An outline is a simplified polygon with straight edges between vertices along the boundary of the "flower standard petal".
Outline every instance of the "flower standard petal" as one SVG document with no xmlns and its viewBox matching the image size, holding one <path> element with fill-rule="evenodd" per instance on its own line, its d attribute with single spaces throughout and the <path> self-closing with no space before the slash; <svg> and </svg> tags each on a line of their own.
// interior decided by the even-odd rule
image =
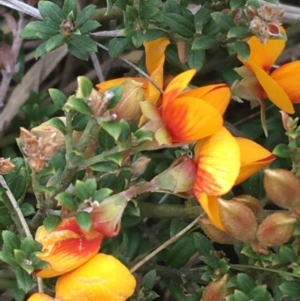
<svg viewBox="0 0 300 301">
<path fill-rule="evenodd" d="M 90 260 L 83 265 L 69 273 L 62 275 L 58 280 L 56 284 L 56 298 L 65 301 L 125 301 L 133 294 L 136 284 L 135 279 L 126 267 L 118 260 L 112 256 L 104 254 L 97 254 Z"/>
<path fill-rule="evenodd" d="M 300 103 L 300 81 L 299 77 L 300 71 L 300 62 L 299 60 L 283 65 L 277 69 L 276 69 L 271 73 L 271 77 L 280 85 L 289 97 L 292 103 Z"/>
<path fill-rule="evenodd" d="M 218 197 L 214 196 L 209 196 L 204 193 L 203 193 L 196 195 L 196 196 L 202 208 L 207 215 L 212 224 L 219 229 L 223 231 L 225 231 L 224 227 L 221 221 L 219 211 L 220 213 L 220 207 L 218 199 Z"/>
<path fill-rule="evenodd" d="M 183 96 L 172 100 L 173 101 L 162 107 L 162 119 L 166 126 L 166 127 L 172 138 L 173 142 L 184 143 L 191 142 L 208 136 L 219 130 L 222 126 L 222 118 L 218 111 L 212 106 L 203 100 L 191 97 Z"/>
<path fill-rule="evenodd" d="M 248 178 L 255 173 L 264 168 L 274 161 L 276 157 L 270 152 L 266 149 L 253 141 L 245 138 L 237 137 L 236 140 L 239 146 L 241 157 L 241 166 L 239 174 L 235 184 L 236 185 L 242 182 Z"/>
<path fill-rule="evenodd" d="M 35 293 L 31 295 L 27 301 L 55 301 L 55 299 L 43 293 Z"/>
<path fill-rule="evenodd" d="M 269 99 L 277 106 L 284 111 L 291 114 L 294 113 L 294 109 L 290 99 L 286 92 L 284 90 L 273 78 L 257 65 L 254 63 L 249 63 L 249 65 L 263 88 Z"/>
<path fill-rule="evenodd" d="M 42 252 L 38 254 L 39 258 L 49 263 L 52 267 L 37 271 L 36 275 L 39 277 L 46 278 L 57 276 L 70 271 L 76 268 L 98 253 L 103 237 L 103 235 L 93 230 L 87 232 L 81 229 L 77 224 L 75 218 L 69 218 L 62 221 L 60 225 L 51 232 L 47 232 L 42 225 L 38 230 L 36 236 L 36 240 L 40 242 L 43 246 Z"/>
<path fill-rule="evenodd" d="M 282 52 L 285 46 L 286 39 L 270 39 L 264 44 L 261 43 L 257 37 L 253 36 L 247 42 L 250 48 L 250 55 L 247 61 L 243 61 L 241 58 L 239 58 L 246 66 L 254 63 L 254 64 L 258 66 L 262 69 L 268 73 L 277 59 Z"/>
<path fill-rule="evenodd" d="M 222 195 L 230 191 L 235 182 L 239 172 L 240 166 L 240 152 L 239 147 L 234 137 L 230 134 L 228 130 L 223 127 L 217 132 L 206 138 L 199 140 L 196 144 L 194 152 L 195 152 L 195 159 L 197 163 L 197 174 L 194 186 L 194 192 L 197 197 L 200 193 L 205 193 L 209 195 L 216 196 Z"/>
<path fill-rule="evenodd" d="M 164 72 L 163 67 L 165 60 L 165 53 L 166 47 L 171 43 L 167 38 L 163 37 L 149 42 L 144 42 L 145 51 L 146 55 L 146 66 L 148 73 L 156 84 L 161 88 L 163 87 L 163 78 Z M 160 96 L 160 92 L 149 80 L 146 94 L 147 100 L 155 104 L 156 104 Z"/>
<path fill-rule="evenodd" d="M 225 84 L 217 84 L 215 85 L 209 85 L 198 88 L 186 92 L 181 96 L 189 96 L 202 99 L 210 104 L 222 115 L 223 115 L 229 103 L 231 95 L 231 92 L 229 86 Z"/>
<path fill-rule="evenodd" d="M 167 86 L 163 95 L 162 105 L 163 107 L 170 104 L 171 103 L 185 90 L 187 86 L 190 82 L 194 75 L 195 75 L 196 71 L 195 69 L 191 69 L 189 70 L 184 72 L 173 78 Z"/>
</svg>

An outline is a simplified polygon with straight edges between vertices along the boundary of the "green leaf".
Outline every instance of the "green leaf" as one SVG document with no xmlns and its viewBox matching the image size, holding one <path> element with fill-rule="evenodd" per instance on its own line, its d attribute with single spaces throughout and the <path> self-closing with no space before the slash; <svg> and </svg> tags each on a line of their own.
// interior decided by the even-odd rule
<svg viewBox="0 0 300 301">
<path fill-rule="evenodd" d="M 230 0 L 230 3 L 229 1 L 231 9 L 234 10 L 244 6 L 246 4 L 246 0 Z"/>
<path fill-rule="evenodd" d="M 50 88 L 48 91 L 52 100 L 58 109 L 62 109 L 67 100 L 67 98 L 63 92 L 59 90 L 54 88 Z"/>
<path fill-rule="evenodd" d="M 85 128 L 90 119 L 90 116 L 84 114 L 78 113 L 77 113 L 75 117 L 74 117 L 72 121 L 72 125 L 74 129 L 74 130 L 79 131 L 83 131 Z"/>
<path fill-rule="evenodd" d="M 144 35 L 144 40 L 147 41 L 152 41 L 157 39 L 163 37 L 167 36 L 167 33 L 164 31 L 160 29 L 147 29 L 146 33 Z"/>
<path fill-rule="evenodd" d="M 14 270 L 16 277 L 18 285 L 19 288 L 23 290 L 23 291 L 27 293 L 31 288 L 33 283 L 32 275 L 31 277 L 25 270 L 20 267 L 16 267 Z"/>
<path fill-rule="evenodd" d="M 89 34 L 91 32 L 92 32 L 101 26 L 101 24 L 97 21 L 93 20 L 89 20 L 86 22 L 79 28 L 78 29 L 82 35 Z"/>
<path fill-rule="evenodd" d="M 111 0 L 106 0 L 106 5 L 107 9 L 105 15 L 110 14 L 112 9 L 113 1 Z"/>
<path fill-rule="evenodd" d="M 129 37 L 123 38 L 117 37 L 110 40 L 109 39 L 108 48 L 108 52 L 111 58 L 115 58 L 119 56 L 124 50 L 128 48 L 128 47 L 131 43 L 131 38 Z"/>
<path fill-rule="evenodd" d="M 210 49 L 218 45 L 219 42 L 218 41 L 215 37 L 211 36 L 206 36 L 202 35 L 201 37 L 195 39 L 193 43 L 192 44 L 192 50 L 201 50 Z"/>
<path fill-rule="evenodd" d="M 152 141 L 154 136 L 154 133 L 151 131 L 146 131 L 142 129 L 138 129 L 134 134 L 134 135 L 136 138 L 136 145 L 140 145 L 148 141 Z"/>
<path fill-rule="evenodd" d="M 297 257 L 298 257 L 294 249 L 287 245 L 282 245 L 284 246 L 280 246 L 278 253 L 278 254 L 280 261 L 281 264 L 287 264 L 292 263 L 296 261 L 297 261 Z"/>
<path fill-rule="evenodd" d="M 11 231 L 7 230 L 4 230 L 2 233 L 3 244 L 5 249 L 6 250 L 12 252 L 15 250 L 13 249 L 19 249 L 21 244 L 21 242 L 17 235 Z"/>
<path fill-rule="evenodd" d="M 274 147 L 276 148 L 274 148 L 272 153 L 278 157 L 283 158 L 289 158 L 291 154 L 291 151 L 289 147 L 287 146 L 289 145 L 283 144 L 279 144 Z"/>
<path fill-rule="evenodd" d="M 73 96 L 69 97 L 67 102 L 63 108 L 65 111 L 65 109 L 69 110 L 73 110 L 80 113 L 85 114 L 90 114 L 90 109 L 85 101 L 81 98 L 77 98 Z"/>
<path fill-rule="evenodd" d="M 233 298 L 232 301 L 249 301 L 249 297 L 244 293 L 243 292 L 238 290 L 234 290 Z"/>
<path fill-rule="evenodd" d="M 117 166 L 121 166 L 124 159 L 122 154 L 118 153 L 110 155 L 109 155 L 105 157 L 105 160 L 109 161 L 107 160 L 109 160 L 117 164 L 119 165 Z"/>
<path fill-rule="evenodd" d="M 241 41 L 237 41 L 236 43 L 235 41 L 234 47 L 237 54 L 242 60 L 247 61 L 248 58 L 250 54 L 250 49 L 249 45 L 245 42 Z"/>
<path fill-rule="evenodd" d="M 121 133 L 119 137 L 119 141 L 124 143 L 128 141 L 128 140 L 131 136 L 131 132 L 130 125 L 126 121 L 122 119 L 119 123 L 119 124 L 121 127 Z"/>
<path fill-rule="evenodd" d="M 51 20 L 59 25 L 61 24 L 64 18 L 64 15 L 61 9 L 54 3 L 50 1 L 39 1 L 38 4 L 38 8 L 44 20 L 51 19 Z"/>
<path fill-rule="evenodd" d="M 64 0 L 62 10 L 63 13 L 65 18 L 69 18 L 67 17 L 69 16 L 72 11 L 74 15 L 76 15 L 77 9 L 77 1 L 75 0 Z"/>
<path fill-rule="evenodd" d="M 114 96 L 113 97 L 110 101 L 107 107 L 108 110 L 112 109 L 118 104 L 122 97 L 123 91 L 123 87 L 119 85 L 109 88 L 111 89 L 108 90 L 112 92 Z"/>
<path fill-rule="evenodd" d="M 106 188 L 103 188 L 99 189 L 99 190 L 95 192 L 93 199 L 99 202 L 103 201 L 105 199 L 110 196 L 113 192 L 113 190 Z M 105 162 L 108 163 L 110 162 Z"/>
<path fill-rule="evenodd" d="M 165 23 L 170 29 L 183 37 L 188 38 L 193 38 L 195 31 L 194 25 L 190 22 L 190 20 L 181 15 L 174 13 L 165 13 Z"/>
<path fill-rule="evenodd" d="M 283 281 L 279 286 L 279 287 L 282 292 L 285 298 L 286 297 L 299 297 L 300 295 L 300 281 Z"/>
<path fill-rule="evenodd" d="M 201 70 L 201 69 L 203 66 L 205 58 L 205 51 L 203 50 L 195 50 L 189 49 L 188 54 L 187 52 L 188 64 L 189 68 L 193 68 L 197 70 L 197 71 Z"/>
<path fill-rule="evenodd" d="M 84 60 L 88 60 L 89 56 L 89 52 L 87 51 L 83 48 L 78 48 L 73 45 L 74 44 L 69 44 L 68 47 L 68 51 L 74 56 L 80 59 Z"/>
<path fill-rule="evenodd" d="M 67 192 L 60 192 L 55 198 L 61 205 L 72 211 L 76 210 L 77 208 L 77 204 L 72 195 L 71 195 Z"/>
<path fill-rule="evenodd" d="M 92 91 L 93 87 L 93 83 L 87 77 L 83 76 L 78 76 L 77 79 L 79 91 L 80 92 L 82 96 L 80 97 L 89 97 Z M 78 91 L 77 92 L 78 94 Z"/>
<path fill-rule="evenodd" d="M 117 169 L 118 169 L 118 165 L 116 163 L 112 162 L 99 162 L 99 163 L 92 165 L 89 167 L 93 170 L 102 173 L 113 171 Z"/>
<path fill-rule="evenodd" d="M 76 22 L 76 27 L 79 28 L 85 23 L 86 23 L 96 8 L 96 6 L 94 5 L 89 5 L 85 7 L 78 15 L 75 22 Z"/>
<path fill-rule="evenodd" d="M 14 250 L 14 255 L 17 262 L 18 263 L 20 264 L 23 263 L 26 258 L 26 255 L 24 251 L 17 249 Z"/>
<path fill-rule="evenodd" d="M 84 48 L 86 51 L 91 52 L 97 52 L 97 43 L 88 36 L 84 35 L 79 35 L 73 34 L 70 39 L 70 44 L 79 49 Z"/>
<path fill-rule="evenodd" d="M 183 291 L 183 287 L 178 283 L 172 282 L 168 287 L 172 296 L 173 296 L 176 301 L 187 301 L 187 300 L 186 296 Z"/>
<path fill-rule="evenodd" d="M 49 119 L 48 122 L 49 125 L 54 127 L 59 130 L 62 134 L 66 135 L 66 127 L 64 123 L 60 118 L 56 117 Z"/>
<path fill-rule="evenodd" d="M 115 139 L 106 131 L 102 128 L 101 127 L 99 134 L 99 139 L 98 137 L 99 144 L 103 149 L 108 150 L 115 146 Z"/>
<path fill-rule="evenodd" d="M 35 249 L 35 243 L 33 238 L 31 237 L 27 237 L 25 238 L 21 241 L 21 245 L 20 248 L 26 255 L 26 257 L 28 257 L 35 251 L 34 247 Z"/>
<path fill-rule="evenodd" d="M 266 285 L 260 285 L 255 287 L 254 287 L 249 295 L 249 300 L 262 301 L 271 301 L 273 300 L 270 293 L 268 292 L 267 287 Z M 300 296 L 299 294 L 298 296 Z"/>
<path fill-rule="evenodd" d="M 193 242 L 193 235 L 191 232 L 190 234 L 183 236 L 170 247 L 170 250 L 166 258 L 167 265 L 171 266 L 173 268 L 180 268 L 186 264 L 191 257 L 196 251 L 196 248 Z"/>
<path fill-rule="evenodd" d="M 121 133 L 122 129 L 119 123 L 119 122 L 115 121 L 117 122 L 104 122 L 101 124 L 101 128 L 102 128 L 108 133 L 117 141 Z"/>
<path fill-rule="evenodd" d="M 154 287 L 156 279 L 157 273 L 156 275 L 156 270 L 150 270 L 150 271 L 146 273 L 142 279 L 141 283 L 141 287 L 145 287 L 146 289 L 150 290 Z"/>
<path fill-rule="evenodd" d="M 227 36 L 227 38 L 240 38 L 242 39 L 248 37 L 250 32 L 249 33 L 249 29 L 245 27 L 233 27 L 228 31 Z"/>
<path fill-rule="evenodd" d="M 228 31 L 233 27 L 235 27 L 235 24 L 232 18 L 232 17 L 229 16 L 221 12 L 214 12 L 210 14 L 215 23 L 219 26 L 222 31 Z"/>
<path fill-rule="evenodd" d="M 90 179 L 88 179 L 84 182 L 79 180 L 76 181 L 75 188 L 77 197 L 82 201 L 86 200 L 93 196 L 97 188 L 97 183 L 94 177 Z"/>
<path fill-rule="evenodd" d="M 56 49 L 61 46 L 66 42 L 67 38 L 65 35 L 59 34 L 57 34 L 53 36 L 48 40 L 47 40 L 45 48 L 47 52 L 48 53 L 53 50 Z"/>
<path fill-rule="evenodd" d="M 30 22 L 25 28 L 32 31 L 44 33 L 49 35 L 53 35 L 58 34 L 60 30 L 59 26 L 51 21 L 33 21 L 35 22 Z"/>
<path fill-rule="evenodd" d="M 204 25 L 208 23 L 212 20 L 211 15 L 210 17 L 211 10 L 207 9 L 204 7 L 202 7 L 196 14 L 194 17 L 195 26 L 197 31 L 201 31 Z"/>
<path fill-rule="evenodd" d="M 22 212 L 22 213 L 25 217 L 30 216 L 34 214 L 35 214 L 35 210 L 34 206 L 30 203 L 26 202 L 27 203 L 23 203 L 20 208 Z"/>
<path fill-rule="evenodd" d="M 87 212 L 80 212 L 76 214 L 76 221 L 80 228 L 84 230 L 85 231 L 89 231 L 91 228 L 92 224 L 92 220 L 91 215 Z"/>
<path fill-rule="evenodd" d="M 196 248 L 200 255 L 208 255 L 215 250 L 211 242 L 206 236 L 201 233 L 197 232 L 198 233 L 193 233 L 193 240 Z"/>
<path fill-rule="evenodd" d="M 61 217 L 57 216 L 48 216 L 44 219 L 43 224 L 46 230 L 47 231 L 49 232 L 53 230 L 60 224 L 62 220 Z"/>
<path fill-rule="evenodd" d="M 13 250 L 11 251 L 2 250 L 1 252 L 0 250 L 0 261 L 2 261 L 13 267 L 17 265 L 16 259 L 15 258 L 13 254 Z"/>
<path fill-rule="evenodd" d="M 42 43 L 41 43 L 35 51 L 35 58 L 37 59 L 47 53 L 46 47 L 47 43 L 47 41 Z"/>
<path fill-rule="evenodd" d="M 256 287 L 256 284 L 253 278 L 250 276 L 244 273 L 239 273 L 237 276 L 237 283 L 239 287 L 244 293 L 248 294 L 250 293 L 252 289 Z"/>
<path fill-rule="evenodd" d="M 36 30 L 33 30 L 26 27 L 24 27 L 21 32 L 20 35 L 21 38 L 26 39 L 36 39 L 38 38 L 36 34 Z"/>
<path fill-rule="evenodd" d="M 136 31 L 135 34 L 131 37 L 132 39 L 132 41 L 135 47 L 138 48 L 142 46 L 143 45 L 144 37 L 143 33 L 140 29 L 139 31 Z"/>
<path fill-rule="evenodd" d="M 25 292 L 18 287 L 18 285 L 17 281 L 13 281 L 15 282 L 12 282 L 11 287 L 11 291 L 13 295 L 15 301 L 24 301 L 26 297 L 25 294 Z"/>
</svg>

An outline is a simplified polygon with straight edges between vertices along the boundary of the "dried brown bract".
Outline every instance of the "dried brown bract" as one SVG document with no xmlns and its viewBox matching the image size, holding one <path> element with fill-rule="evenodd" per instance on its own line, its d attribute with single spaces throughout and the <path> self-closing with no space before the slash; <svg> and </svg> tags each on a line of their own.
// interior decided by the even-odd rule
<svg viewBox="0 0 300 301">
<path fill-rule="evenodd" d="M 0 157 L 0 174 L 6 174 L 12 171 L 15 167 L 15 165 L 11 162 L 9 158 L 4 158 Z"/>
</svg>

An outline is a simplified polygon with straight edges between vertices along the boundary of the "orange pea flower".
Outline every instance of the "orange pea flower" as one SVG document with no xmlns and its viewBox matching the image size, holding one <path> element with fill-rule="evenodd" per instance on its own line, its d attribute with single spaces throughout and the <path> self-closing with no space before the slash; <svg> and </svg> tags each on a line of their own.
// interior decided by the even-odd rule
<svg viewBox="0 0 300 301">
<path fill-rule="evenodd" d="M 197 164 L 197 173 L 194 185 L 194 193 L 203 209 L 213 224 L 220 230 L 224 230 L 219 213 L 219 204 L 218 197 L 229 192 L 233 186 L 240 183 L 258 171 L 271 163 L 276 157 L 263 147 L 250 140 L 243 138 L 234 138 L 224 127 L 221 130 L 210 136 L 197 142 L 195 148 L 195 160 Z"/>
<path fill-rule="evenodd" d="M 77 224 L 76 220 L 72 217 L 62 221 L 57 228 L 49 232 L 42 226 L 38 228 L 36 235 L 36 240 L 40 242 L 43 246 L 42 251 L 38 256 L 40 259 L 49 263 L 50 267 L 48 268 L 37 271 L 36 274 L 38 277 L 47 278 L 57 276 L 73 270 L 90 259 L 96 254 L 98 253 L 103 237 L 103 235 L 92 229 L 88 232 L 81 229 Z"/>
<path fill-rule="evenodd" d="M 61 276 L 56 283 L 56 299 L 64 301 L 125 301 L 133 294 L 136 284 L 135 279 L 126 267 L 118 260 L 112 256 L 104 254 L 97 254 L 87 262 L 76 269 L 68 273 Z"/>
<path fill-rule="evenodd" d="M 31 295 L 27 301 L 55 301 L 55 299 L 43 293 L 35 293 Z"/>
<path fill-rule="evenodd" d="M 273 71 L 270 70 L 285 47 L 286 38 L 278 39 L 270 39 L 264 44 L 261 43 L 257 37 L 251 37 L 247 42 L 250 47 L 250 57 L 245 61 L 239 58 L 252 73 L 246 73 L 243 67 L 235 69 L 245 79 L 240 82 L 241 89 L 249 91 L 251 99 L 261 99 L 266 96 L 277 106 L 282 110 L 288 113 L 294 113 L 293 103 L 300 103 L 300 84 L 298 75 L 300 70 L 300 61 L 291 62 L 283 65 Z M 249 97 L 248 93 L 245 98 Z"/>
</svg>

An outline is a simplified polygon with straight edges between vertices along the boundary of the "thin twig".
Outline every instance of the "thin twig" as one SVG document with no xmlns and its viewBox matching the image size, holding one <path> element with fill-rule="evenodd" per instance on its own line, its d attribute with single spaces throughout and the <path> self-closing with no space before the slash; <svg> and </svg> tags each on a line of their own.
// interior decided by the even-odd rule
<svg viewBox="0 0 300 301">
<path fill-rule="evenodd" d="M 118 59 L 122 60 L 124 62 L 128 65 L 135 69 L 137 71 L 151 82 L 160 92 L 161 93 L 163 93 L 163 91 L 153 79 L 146 73 L 141 69 L 134 64 L 130 62 L 130 61 L 126 59 L 121 56 L 118 56 Z M 97 46 L 107 51 L 108 51 L 108 48 L 105 46 L 97 42 L 96 41 Z"/>
<path fill-rule="evenodd" d="M 120 30 L 103 31 L 95 32 L 94 33 L 90 33 L 90 35 L 104 37 L 120 37 L 124 36 L 124 30 L 122 29 L 118 29 Z"/>
<path fill-rule="evenodd" d="M 17 202 L 15 198 L 5 180 L 3 176 L 1 174 L 0 177 L 0 183 L 2 187 L 6 190 L 6 194 L 9 200 L 12 205 L 12 207 L 18 218 L 27 237 L 32 237 L 32 235 L 30 231 L 27 223 Z"/>
<path fill-rule="evenodd" d="M 136 271 L 137 270 L 148 261 L 158 254 L 160 252 L 171 244 L 178 240 L 179 238 L 187 232 L 195 225 L 198 223 L 198 218 L 197 218 L 186 227 L 174 236 L 167 241 L 152 252 L 143 259 L 137 263 L 134 267 L 131 268 L 130 272 L 132 273 Z"/>
<path fill-rule="evenodd" d="M 35 8 L 27 4 L 17 0 L 0 0 L 0 5 L 2 5 L 16 10 L 22 13 L 27 14 L 34 17 L 38 19 L 43 19 L 38 9 Z"/>
<path fill-rule="evenodd" d="M 89 54 L 91 59 L 95 70 L 98 78 L 100 82 L 104 82 L 104 77 L 101 66 L 98 59 L 97 55 L 93 52 Z"/>
</svg>

